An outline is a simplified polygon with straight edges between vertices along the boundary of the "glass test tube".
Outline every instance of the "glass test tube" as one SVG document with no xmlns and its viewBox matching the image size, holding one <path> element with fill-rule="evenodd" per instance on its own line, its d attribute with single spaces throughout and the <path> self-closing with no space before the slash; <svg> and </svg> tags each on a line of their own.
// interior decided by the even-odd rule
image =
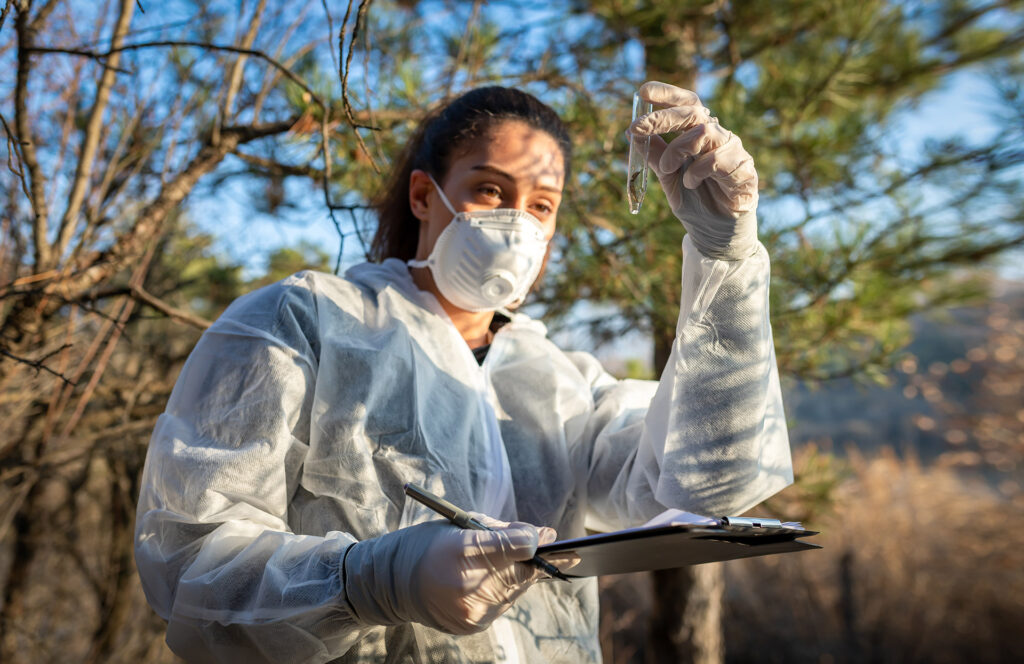
<svg viewBox="0 0 1024 664">
<path fill-rule="evenodd" d="M 631 133 L 629 143 L 627 182 L 627 197 L 631 214 L 638 214 L 646 192 L 648 175 L 648 158 L 651 136 L 636 136 Z M 632 116 L 633 121 L 653 111 L 653 104 L 641 98 L 638 93 L 634 93 Z"/>
</svg>

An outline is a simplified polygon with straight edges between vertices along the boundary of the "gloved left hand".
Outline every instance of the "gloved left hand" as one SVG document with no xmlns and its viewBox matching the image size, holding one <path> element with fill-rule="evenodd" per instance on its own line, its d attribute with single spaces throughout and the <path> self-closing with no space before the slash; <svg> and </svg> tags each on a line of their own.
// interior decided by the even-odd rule
<svg viewBox="0 0 1024 664">
<path fill-rule="evenodd" d="M 652 135 L 648 162 L 660 181 L 675 216 L 681 221 L 700 252 L 708 257 L 725 260 L 738 260 L 751 256 L 757 250 L 756 210 L 758 199 L 758 180 L 752 157 L 745 151 L 739 138 L 719 125 L 693 92 L 668 84 L 651 81 L 643 84 L 638 91 L 641 97 L 657 105 L 665 106 L 639 119 L 631 125 L 629 132 L 639 135 Z M 658 134 L 682 132 L 668 145 Z"/>
</svg>

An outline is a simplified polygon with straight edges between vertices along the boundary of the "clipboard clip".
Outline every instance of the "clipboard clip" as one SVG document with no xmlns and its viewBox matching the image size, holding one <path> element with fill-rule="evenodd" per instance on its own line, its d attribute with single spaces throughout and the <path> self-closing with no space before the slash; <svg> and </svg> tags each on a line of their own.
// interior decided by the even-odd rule
<svg viewBox="0 0 1024 664">
<path fill-rule="evenodd" d="M 726 525 L 749 527 L 768 528 L 785 528 L 784 524 L 779 519 L 760 517 L 721 517 L 721 522 Z"/>
</svg>

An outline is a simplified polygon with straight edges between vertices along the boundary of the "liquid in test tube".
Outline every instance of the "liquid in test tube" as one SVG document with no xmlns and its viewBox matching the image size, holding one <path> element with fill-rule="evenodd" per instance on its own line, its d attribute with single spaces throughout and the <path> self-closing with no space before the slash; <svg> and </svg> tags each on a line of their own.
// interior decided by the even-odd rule
<svg viewBox="0 0 1024 664">
<path fill-rule="evenodd" d="M 648 175 L 648 157 L 651 139 L 649 135 L 645 136 L 637 136 L 630 133 L 628 160 L 627 187 L 627 196 L 631 214 L 638 214 L 646 192 Z M 636 92 L 633 97 L 633 104 L 632 117 L 633 121 L 653 111 L 653 104 L 641 98 Z"/>
</svg>

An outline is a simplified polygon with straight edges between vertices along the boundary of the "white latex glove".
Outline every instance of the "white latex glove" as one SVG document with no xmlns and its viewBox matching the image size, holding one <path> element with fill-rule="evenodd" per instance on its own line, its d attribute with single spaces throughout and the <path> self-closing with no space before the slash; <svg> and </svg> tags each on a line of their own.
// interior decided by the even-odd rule
<svg viewBox="0 0 1024 664">
<path fill-rule="evenodd" d="M 453 634 L 468 634 L 483 630 L 499 616 L 544 573 L 522 561 L 531 559 L 539 545 L 555 541 L 555 530 L 545 527 L 539 529 L 525 522 L 506 523 L 475 513 L 471 514 L 494 531 L 463 530 L 445 521 L 435 521 L 416 525 L 351 545 L 344 560 L 344 580 L 347 599 L 358 618 L 371 624 L 388 625 L 416 622 Z"/>
<path fill-rule="evenodd" d="M 757 246 L 756 211 L 758 199 L 758 181 L 752 157 L 745 151 L 739 138 L 719 125 L 695 93 L 669 84 L 651 81 L 643 84 L 638 91 L 642 98 L 662 107 L 632 123 L 629 132 L 638 135 L 652 135 L 648 161 L 660 182 L 674 214 L 683 224 L 701 253 L 708 257 L 725 260 L 738 260 L 753 255 Z M 668 145 L 658 134 L 682 132 Z"/>
</svg>

